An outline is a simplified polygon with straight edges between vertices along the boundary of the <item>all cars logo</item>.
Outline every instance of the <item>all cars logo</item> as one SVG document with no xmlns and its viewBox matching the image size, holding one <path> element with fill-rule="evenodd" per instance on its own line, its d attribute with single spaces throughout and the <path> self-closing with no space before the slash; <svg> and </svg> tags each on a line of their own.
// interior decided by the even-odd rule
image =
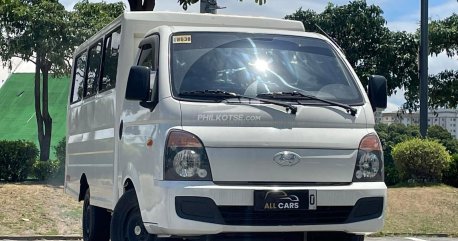
<svg viewBox="0 0 458 241">
<path fill-rule="evenodd" d="M 282 191 L 273 191 L 271 192 L 267 192 L 265 198 L 265 204 L 264 209 L 269 210 L 276 210 L 281 209 L 279 210 L 290 209 L 300 209 L 300 204 L 299 206 L 300 201 L 299 197 L 295 195 L 289 195 L 286 193 Z"/>
</svg>

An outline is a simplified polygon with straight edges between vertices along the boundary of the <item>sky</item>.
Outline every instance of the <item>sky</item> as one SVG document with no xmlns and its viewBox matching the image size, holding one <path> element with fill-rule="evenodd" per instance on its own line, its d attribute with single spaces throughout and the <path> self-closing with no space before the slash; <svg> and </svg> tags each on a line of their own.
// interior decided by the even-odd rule
<svg viewBox="0 0 458 241">
<path fill-rule="evenodd" d="M 282 18 L 289 14 L 293 13 L 300 8 L 307 9 L 311 9 L 317 12 L 322 12 L 329 2 L 338 5 L 346 4 L 350 0 L 267 0 L 267 4 L 260 6 L 253 0 L 244 0 L 241 2 L 238 0 L 218 0 L 219 6 L 227 8 L 218 11 L 219 14 L 232 14 L 237 15 L 260 16 L 276 18 Z M 419 27 L 420 19 L 420 0 L 367 0 L 368 3 L 378 5 L 384 10 L 384 16 L 387 21 L 387 26 L 392 30 L 413 32 Z M 446 18 L 454 13 L 458 13 L 458 4 L 457 0 L 429 0 L 429 15 L 430 19 L 434 20 Z M 452 58 L 448 58 L 444 53 L 438 56 L 429 58 L 429 74 L 435 74 L 447 69 L 454 69 L 458 70 L 458 57 Z M 165 11 L 184 12 L 177 2 L 177 0 L 156 0 L 156 6 L 155 11 Z M 390 97 L 388 111 L 397 110 L 399 105 L 404 103 L 403 91 L 399 90 L 396 95 Z M 72 9 L 77 0 L 59 0 L 68 10 Z M 195 4 L 188 8 L 187 12 L 199 12 L 200 8 L 199 4 Z M 104 0 L 108 2 L 114 2 L 120 0 Z M 128 6 L 127 0 L 122 1 Z M 92 2 L 101 0 L 89 0 Z"/>
</svg>

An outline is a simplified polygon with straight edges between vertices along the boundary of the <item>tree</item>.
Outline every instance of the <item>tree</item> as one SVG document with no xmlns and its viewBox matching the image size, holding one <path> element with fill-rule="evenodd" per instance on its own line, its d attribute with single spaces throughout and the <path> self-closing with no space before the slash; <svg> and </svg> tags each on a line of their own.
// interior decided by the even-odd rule
<svg viewBox="0 0 458 241">
<path fill-rule="evenodd" d="M 73 6 L 74 11 L 70 12 L 70 23 L 74 37 L 73 41 L 76 43 L 76 47 L 82 43 L 123 13 L 125 9 L 123 2 L 106 3 L 105 1 L 99 2 L 90 3 L 89 0 L 82 0 Z"/>
<path fill-rule="evenodd" d="M 346 57 L 360 78 L 364 85 L 366 85 L 368 77 L 373 74 L 377 74 L 384 75 L 388 80 L 388 89 L 391 94 L 395 92 L 398 87 L 408 87 L 411 82 L 417 78 L 417 68 L 416 60 L 417 56 L 418 42 L 415 35 L 404 32 L 391 32 L 386 26 L 386 21 L 383 16 L 383 12 L 381 8 L 375 5 L 368 5 L 364 0 L 356 0 L 345 5 L 339 6 L 329 3 L 322 13 L 317 13 L 311 10 L 304 10 L 300 9 L 285 18 L 302 21 L 305 27 L 306 31 L 321 32 L 318 26 L 334 39 L 340 46 L 346 55 Z"/>
<path fill-rule="evenodd" d="M 131 12 L 132 11 L 153 11 L 155 7 L 156 3 L 156 0 L 128 0 Z M 189 6 L 198 2 L 200 1 L 198 0 L 178 0 L 178 3 L 182 6 L 184 10 L 187 10 L 188 6 Z M 266 4 L 266 0 L 256 0 L 254 1 L 260 5 Z"/>
<path fill-rule="evenodd" d="M 442 20 L 436 20 L 431 22 L 429 27 L 430 31 L 430 46 L 431 44 L 430 50 L 432 54 L 438 54 L 445 51 L 449 57 L 454 57 L 452 56 L 458 55 L 458 14 L 455 13 L 449 17 Z"/>
<path fill-rule="evenodd" d="M 433 125 L 428 128 L 427 136 L 431 139 L 434 139 L 441 143 L 447 150 L 450 154 L 458 154 L 458 140 L 457 140 L 444 128 L 440 126 L 436 125 Z"/>
<path fill-rule="evenodd" d="M 458 55 L 458 14 L 455 13 L 451 16 L 442 20 L 436 20 L 431 22 L 429 27 L 430 29 L 430 53 L 436 55 L 445 51 L 448 56 L 451 57 Z M 430 96 L 429 101 L 434 109 L 438 107 L 454 108 L 458 107 L 458 70 L 446 70 L 436 75 L 430 76 Z"/>
<path fill-rule="evenodd" d="M 345 53 L 348 60 L 365 86 L 368 75 L 375 74 L 384 75 L 388 80 L 388 86 L 389 94 L 396 93 L 397 88 L 402 88 L 406 91 L 405 96 L 407 102 L 403 105 L 403 109 L 417 110 L 419 106 L 419 88 L 418 65 L 419 32 L 413 33 L 391 31 L 387 28 L 382 9 L 374 5 L 368 5 L 364 0 L 356 0 L 340 7 L 330 3 L 321 14 L 310 10 L 304 10 L 300 9 L 285 18 L 302 21 L 307 31 L 320 32 L 316 25 L 320 26 L 324 30 L 338 43 Z M 458 104 L 458 70 L 448 70 L 438 74 L 430 76 L 429 103 L 432 108 L 444 107 L 449 108 L 456 108 Z M 438 54 L 445 51 L 449 57 L 458 55 L 458 14 L 454 14 L 447 19 L 432 21 L 430 25 L 430 46 L 431 54 Z"/>
<path fill-rule="evenodd" d="M 431 109 L 435 109 L 443 107 L 448 108 L 454 108 L 458 107 L 458 70 L 444 70 L 443 72 L 429 76 L 429 84 L 428 103 Z M 444 52 L 450 57 L 458 56 L 458 14 L 455 13 L 449 17 L 442 20 L 433 20 L 429 25 L 430 55 L 437 55 Z M 418 81 L 414 81 L 409 84 L 408 91 L 405 96 L 407 101 L 404 108 L 418 110 L 419 102 L 419 92 Z M 420 33 L 417 31 L 416 36 Z"/>
<path fill-rule="evenodd" d="M 7 62 L 13 57 L 17 57 L 23 60 L 32 62 L 36 64 L 34 81 L 35 111 L 38 132 L 37 132 L 40 151 L 40 160 L 45 161 L 49 160 L 52 129 L 52 120 L 48 108 L 48 82 L 49 74 L 60 75 L 69 74 L 71 65 L 70 60 L 74 50 L 86 37 L 91 35 L 114 18 L 113 14 L 120 14 L 120 11 L 106 14 L 116 8 L 109 7 L 105 9 L 98 6 L 112 6 L 103 2 L 102 5 L 90 4 L 87 0 L 77 4 L 75 11 L 71 13 L 66 11 L 63 5 L 56 0 L 0 0 L 0 42 L 0 57 Z M 91 11 L 92 6 L 96 6 L 96 11 Z"/>
<path fill-rule="evenodd" d="M 8 60 L 13 57 L 17 57 L 35 63 L 35 111 L 38 133 L 38 138 L 40 150 L 40 160 L 48 160 L 49 158 L 52 127 L 52 119 L 49 113 L 48 106 L 48 80 L 50 71 L 56 74 L 68 73 L 70 65 L 65 57 L 70 56 L 72 48 L 71 43 L 71 36 L 69 35 L 68 18 L 69 16 L 63 5 L 56 0 L 40 0 L 36 1 L 28 0 L 1 0 L 0 7 L 0 28 L 2 32 L 0 39 L 0 44 L 2 47 L 0 54 L 3 60 Z"/>
</svg>

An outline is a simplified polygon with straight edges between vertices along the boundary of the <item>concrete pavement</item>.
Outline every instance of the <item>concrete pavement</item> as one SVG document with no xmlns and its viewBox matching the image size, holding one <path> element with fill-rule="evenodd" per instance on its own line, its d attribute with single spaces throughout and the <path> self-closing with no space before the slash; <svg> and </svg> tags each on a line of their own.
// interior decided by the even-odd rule
<svg viewBox="0 0 458 241">
<path fill-rule="evenodd" d="M 458 241 L 458 238 L 449 238 L 429 237 L 379 237 L 375 238 L 369 237 L 364 240 L 366 241 Z M 1 239 L 3 241 L 23 241 L 21 240 Z M 55 241 L 82 241 L 80 240 L 52 240 Z M 42 241 L 47 239 L 42 239 L 40 240 L 28 240 L 31 241 Z"/>
</svg>

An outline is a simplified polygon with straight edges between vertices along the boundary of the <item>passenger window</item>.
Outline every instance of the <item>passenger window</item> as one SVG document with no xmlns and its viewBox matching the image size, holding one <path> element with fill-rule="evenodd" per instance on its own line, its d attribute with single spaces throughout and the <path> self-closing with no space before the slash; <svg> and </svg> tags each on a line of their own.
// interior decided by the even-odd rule
<svg viewBox="0 0 458 241">
<path fill-rule="evenodd" d="M 102 41 L 100 41 L 94 46 L 89 50 L 88 69 L 87 79 L 86 86 L 86 92 L 84 96 L 87 97 L 95 95 L 97 92 L 98 84 L 98 80 L 100 77 L 100 71 L 102 56 Z"/>
<path fill-rule="evenodd" d="M 118 60 L 120 45 L 121 28 L 119 28 L 105 38 L 105 49 L 102 74 L 102 77 L 100 89 L 102 91 L 109 89 L 114 88 L 116 84 L 116 78 L 117 72 Z"/>
<path fill-rule="evenodd" d="M 87 58 L 87 54 L 85 51 L 84 53 L 77 57 L 76 57 L 74 65 L 73 87 L 72 94 L 71 103 L 73 103 L 77 102 L 81 100 L 83 96 L 83 92 L 84 88 L 83 87 L 85 74 Z"/>
</svg>

